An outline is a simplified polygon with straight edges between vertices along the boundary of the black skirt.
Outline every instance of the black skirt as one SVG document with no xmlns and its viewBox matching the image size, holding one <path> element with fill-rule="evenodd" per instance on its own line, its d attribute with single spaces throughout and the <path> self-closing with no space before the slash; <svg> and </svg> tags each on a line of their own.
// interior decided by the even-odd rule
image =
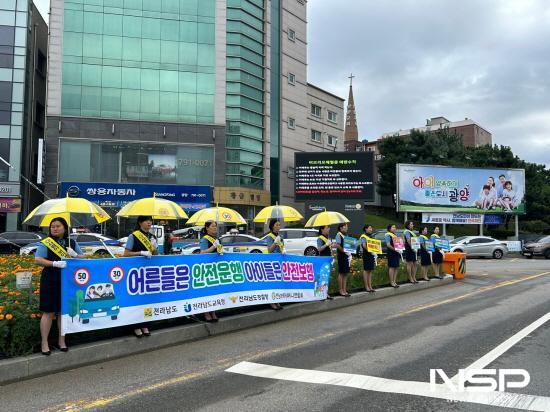
<svg viewBox="0 0 550 412">
<path fill-rule="evenodd" d="M 432 262 L 431 261 L 430 254 L 426 251 L 421 249 L 420 252 L 421 267 L 422 266 L 430 266 Z"/>
<path fill-rule="evenodd" d="M 443 257 L 442 253 L 438 250 L 435 250 L 432 254 L 433 263 L 435 264 L 439 264 L 443 263 Z"/>
<path fill-rule="evenodd" d="M 369 252 L 363 250 L 363 269 L 366 271 L 370 271 L 374 270 L 375 264 L 375 259 L 373 255 Z"/>
<path fill-rule="evenodd" d="M 387 255 L 388 263 L 388 267 L 393 268 L 399 268 L 401 259 L 399 253 L 388 249 Z"/>
<path fill-rule="evenodd" d="M 338 273 L 346 274 L 350 272 L 350 268 L 348 255 L 344 253 L 338 253 L 337 257 L 338 265 Z"/>
<path fill-rule="evenodd" d="M 40 287 L 40 295 L 39 310 L 48 313 L 61 313 L 61 270 L 57 268 L 52 268 L 48 267 L 43 269 L 41 276 Z"/>
<path fill-rule="evenodd" d="M 404 257 L 407 262 L 415 262 L 417 259 L 416 252 L 412 249 L 405 249 L 404 253 Z"/>
</svg>

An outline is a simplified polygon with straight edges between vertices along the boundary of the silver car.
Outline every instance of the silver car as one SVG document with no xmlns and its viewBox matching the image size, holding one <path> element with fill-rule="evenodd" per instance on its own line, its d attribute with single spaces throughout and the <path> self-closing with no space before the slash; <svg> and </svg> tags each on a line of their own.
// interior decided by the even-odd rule
<svg viewBox="0 0 550 412">
<path fill-rule="evenodd" d="M 491 257 L 496 259 L 500 259 L 508 253 L 508 250 L 506 244 L 500 241 L 490 237 L 480 236 L 464 236 L 455 239 L 450 242 L 451 252 L 462 252 L 466 253 L 467 257 Z"/>
</svg>

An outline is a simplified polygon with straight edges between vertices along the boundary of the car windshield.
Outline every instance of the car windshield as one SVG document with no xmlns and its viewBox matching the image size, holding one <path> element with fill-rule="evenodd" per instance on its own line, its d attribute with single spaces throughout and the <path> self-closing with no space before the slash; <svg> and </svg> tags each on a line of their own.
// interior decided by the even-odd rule
<svg viewBox="0 0 550 412">
<path fill-rule="evenodd" d="M 538 243 L 549 243 L 550 241 L 550 236 L 546 236 L 541 238 L 540 238 L 535 241 Z"/>
<path fill-rule="evenodd" d="M 114 291 L 112 284 L 95 284 L 90 286 L 89 286 L 86 292 L 85 299 L 86 301 L 99 300 L 105 300 L 114 299 L 115 296 Z"/>
<path fill-rule="evenodd" d="M 468 236 L 462 236 L 457 238 L 456 238 L 449 243 L 454 244 L 455 244 L 459 243 L 464 240 L 468 238 Z"/>
</svg>

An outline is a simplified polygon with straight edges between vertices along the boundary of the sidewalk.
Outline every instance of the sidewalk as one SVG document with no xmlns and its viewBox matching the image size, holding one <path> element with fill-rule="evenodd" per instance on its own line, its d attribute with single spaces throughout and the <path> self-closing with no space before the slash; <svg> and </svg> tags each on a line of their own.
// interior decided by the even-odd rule
<svg viewBox="0 0 550 412">
<path fill-rule="evenodd" d="M 369 294 L 365 292 L 357 292 L 348 298 L 338 297 L 331 301 L 307 302 L 289 305 L 282 311 L 265 310 L 241 314 L 220 319 L 219 323 L 200 323 L 156 330 L 151 337 L 138 340 L 133 336 L 101 341 L 73 347 L 66 353 L 55 351 L 48 357 L 38 354 L 0 361 L 0 385 L 76 368 L 91 364 L 95 364 L 126 356 L 137 354 L 208 337 L 254 327 L 279 321 L 341 308 L 379 299 L 403 294 L 419 290 L 436 287 L 453 283 L 453 277 L 448 275 L 442 280 L 433 279 L 429 282 L 421 282 L 417 285 L 407 284 L 402 284 L 400 288 L 396 289 L 390 287 L 377 289 L 376 294 Z"/>
</svg>

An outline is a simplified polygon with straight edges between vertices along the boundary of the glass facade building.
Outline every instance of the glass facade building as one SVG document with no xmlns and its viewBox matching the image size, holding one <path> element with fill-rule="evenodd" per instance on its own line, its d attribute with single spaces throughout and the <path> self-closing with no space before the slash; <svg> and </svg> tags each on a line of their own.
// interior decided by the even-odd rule
<svg viewBox="0 0 550 412">
<path fill-rule="evenodd" d="M 20 166 L 21 148 L 23 136 L 25 92 L 25 81 L 26 75 L 25 71 L 27 55 L 28 0 L 1 0 L 0 5 L 0 156 L 19 170 Z M 19 181 L 18 175 L 1 161 L 0 168 L 0 181 L 6 182 L 15 180 Z"/>
<path fill-rule="evenodd" d="M 214 123 L 215 45 L 215 0 L 66 0 L 64 5 L 61 115 L 87 117 L 210 124 Z"/>
<path fill-rule="evenodd" d="M 263 0 L 227 0 L 227 52 L 226 115 L 227 120 L 226 137 L 226 174 L 225 183 L 229 186 L 242 186 L 262 189 L 264 185 L 264 162 L 265 68 L 265 8 Z"/>
</svg>

